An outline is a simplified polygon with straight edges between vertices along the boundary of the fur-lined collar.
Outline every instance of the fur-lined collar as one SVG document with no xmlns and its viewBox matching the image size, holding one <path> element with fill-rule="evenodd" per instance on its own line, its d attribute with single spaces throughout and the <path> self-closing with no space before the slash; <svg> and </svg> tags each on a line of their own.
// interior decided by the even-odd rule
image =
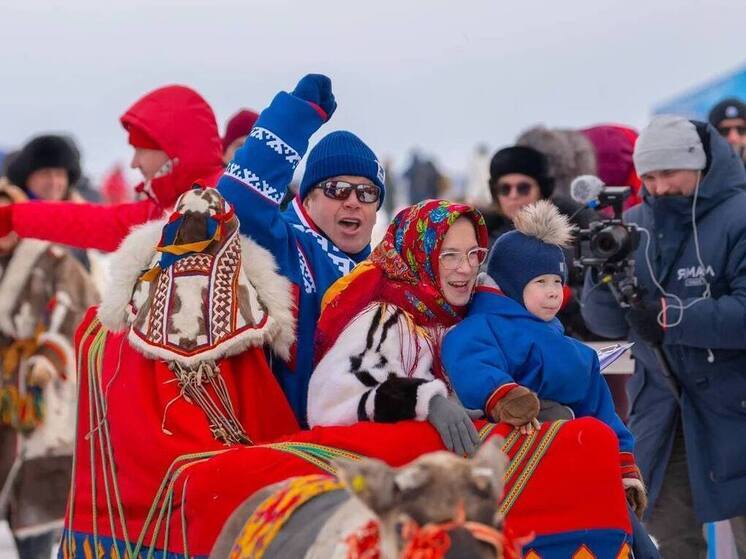
<svg viewBox="0 0 746 559">
<path fill-rule="evenodd" d="M 0 280 L 0 329 L 7 337 L 16 338 L 16 326 L 14 322 L 14 312 L 18 305 L 29 278 L 40 256 L 51 246 L 50 242 L 31 239 L 23 239 L 17 245 Z"/>
</svg>

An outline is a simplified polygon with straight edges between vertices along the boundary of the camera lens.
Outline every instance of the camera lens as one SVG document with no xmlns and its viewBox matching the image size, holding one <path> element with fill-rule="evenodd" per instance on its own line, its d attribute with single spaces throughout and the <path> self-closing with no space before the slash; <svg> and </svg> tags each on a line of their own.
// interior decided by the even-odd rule
<svg viewBox="0 0 746 559">
<path fill-rule="evenodd" d="M 591 240 L 591 250 L 594 256 L 609 261 L 616 261 L 621 259 L 631 252 L 630 234 L 624 226 L 620 225 L 611 225 L 600 230 Z"/>
</svg>

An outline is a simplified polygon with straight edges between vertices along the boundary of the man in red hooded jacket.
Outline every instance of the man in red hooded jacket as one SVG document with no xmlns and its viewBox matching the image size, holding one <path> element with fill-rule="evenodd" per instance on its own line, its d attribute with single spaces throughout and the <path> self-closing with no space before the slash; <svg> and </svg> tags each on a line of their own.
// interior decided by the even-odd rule
<svg viewBox="0 0 746 559">
<path fill-rule="evenodd" d="M 184 86 L 172 85 L 157 89 L 145 95 L 129 108 L 120 120 L 129 135 L 129 142 L 135 150 L 131 166 L 142 172 L 145 181 L 136 188 L 146 196 L 142 201 L 108 206 L 62 202 L 33 202 L 0 208 L 0 237 L 14 230 L 21 237 L 41 239 L 82 248 L 91 248 L 109 252 L 115 250 L 133 226 L 161 217 L 166 209 L 172 208 L 178 196 L 200 179 L 213 186 L 222 173 L 222 147 L 214 114 L 207 102 L 196 91 Z"/>
</svg>

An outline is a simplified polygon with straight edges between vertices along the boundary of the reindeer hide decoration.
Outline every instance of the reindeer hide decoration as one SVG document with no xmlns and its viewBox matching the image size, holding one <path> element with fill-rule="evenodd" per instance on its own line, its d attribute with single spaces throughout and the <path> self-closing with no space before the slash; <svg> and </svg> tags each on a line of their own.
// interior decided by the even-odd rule
<svg viewBox="0 0 746 559">
<path fill-rule="evenodd" d="M 239 233 L 239 223 L 230 206 L 215 189 L 195 189 L 180 196 L 170 219 L 145 225 L 127 238 L 113 258 L 112 293 L 106 297 L 99 311 L 99 319 L 111 330 L 128 329 L 128 341 L 147 357 L 167 361 L 180 386 L 180 395 L 201 408 L 208 417 L 214 437 L 228 444 L 251 442 L 237 418 L 220 372 L 219 360 L 240 353 L 249 347 L 267 344 L 282 358 L 287 358 L 294 338 L 294 321 L 289 297 L 290 285 L 278 273 L 267 279 L 266 274 L 276 269 L 272 255 Z"/>
</svg>

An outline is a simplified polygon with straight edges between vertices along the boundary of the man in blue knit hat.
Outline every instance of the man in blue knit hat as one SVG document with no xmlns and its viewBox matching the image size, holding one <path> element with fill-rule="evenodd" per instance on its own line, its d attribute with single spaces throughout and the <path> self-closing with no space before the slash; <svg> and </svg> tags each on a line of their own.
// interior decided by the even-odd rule
<svg viewBox="0 0 746 559">
<path fill-rule="evenodd" d="M 310 151 L 298 195 L 284 212 L 280 207 L 296 167 L 306 152 L 310 136 L 332 116 L 337 107 L 328 76 L 311 74 L 302 78 L 292 93 L 280 92 L 261 114 L 245 143 L 235 154 L 217 188 L 233 206 L 240 221 L 241 231 L 272 253 L 282 274 L 291 281 L 296 299 L 297 319 L 296 343 L 289 363 L 273 357 L 273 369 L 301 424 L 306 426 L 306 402 L 308 381 L 313 368 L 313 341 L 322 299 L 328 287 L 369 255 L 372 230 L 385 193 L 383 168 L 373 151 L 352 132 L 336 131 L 326 136 Z"/>
</svg>

